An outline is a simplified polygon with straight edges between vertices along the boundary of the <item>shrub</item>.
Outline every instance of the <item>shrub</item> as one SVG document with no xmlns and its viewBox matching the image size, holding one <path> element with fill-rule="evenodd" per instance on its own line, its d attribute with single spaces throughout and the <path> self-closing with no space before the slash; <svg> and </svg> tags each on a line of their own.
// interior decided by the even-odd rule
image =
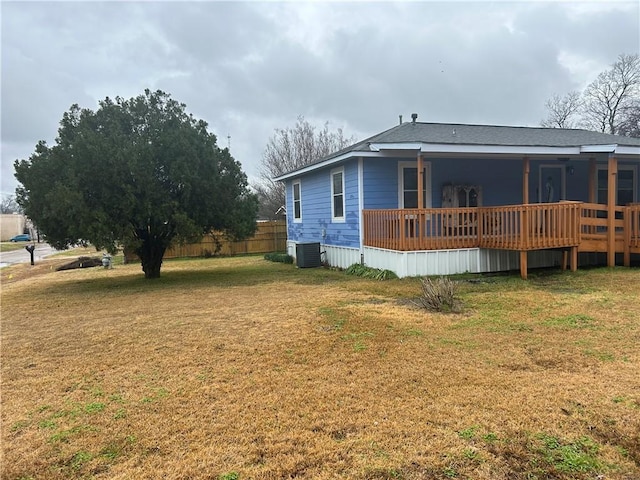
<svg viewBox="0 0 640 480">
<path fill-rule="evenodd" d="M 394 279 L 398 278 L 396 274 L 392 271 L 388 270 L 383 270 L 375 268 L 369 267 L 356 263 L 347 268 L 345 271 L 346 274 L 351 275 L 357 276 L 365 278 L 373 279 L 382 281 L 383 280 Z"/>
<path fill-rule="evenodd" d="M 421 279 L 421 294 L 416 304 L 430 311 L 447 312 L 459 312 L 461 309 L 461 303 L 457 295 L 458 291 L 458 284 L 448 278 L 440 277 L 436 279 L 426 278 Z"/>
<path fill-rule="evenodd" d="M 292 264 L 293 262 L 293 257 L 285 253 L 281 253 L 273 252 L 272 253 L 268 253 L 264 255 L 264 259 L 270 261 L 274 262 L 278 262 L 288 264 Z"/>
</svg>

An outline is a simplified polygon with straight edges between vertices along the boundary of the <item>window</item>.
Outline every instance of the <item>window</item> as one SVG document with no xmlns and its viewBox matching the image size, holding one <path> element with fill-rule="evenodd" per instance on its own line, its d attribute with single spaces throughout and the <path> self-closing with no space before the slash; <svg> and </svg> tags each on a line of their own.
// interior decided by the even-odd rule
<svg viewBox="0 0 640 480">
<path fill-rule="evenodd" d="M 293 198 L 294 222 L 301 222 L 302 218 L 301 217 L 301 188 L 300 181 L 297 181 L 292 184 L 293 190 Z"/>
<path fill-rule="evenodd" d="M 344 168 L 331 171 L 331 186 L 332 208 L 332 221 L 337 222 L 345 222 L 345 216 L 344 179 Z"/>
<path fill-rule="evenodd" d="M 418 183 L 417 162 L 399 162 L 399 208 L 418 208 Z M 430 177 L 430 162 L 424 162 L 423 167 L 423 208 L 431 208 L 431 190 L 429 181 Z"/>
<path fill-rule="evenodd" d="M 616 197 L 616 205 L 624 205 L 635 202 L 637 198 L 637 193 L 635 188 L 636 182 L 636 167 L 632 166 L 618 166 Z M 598 167 L 597 174 L 597 202 L 600 204 L 607 204 L 608 198 L 608 171 L 607 167 Z"/>
</svg>

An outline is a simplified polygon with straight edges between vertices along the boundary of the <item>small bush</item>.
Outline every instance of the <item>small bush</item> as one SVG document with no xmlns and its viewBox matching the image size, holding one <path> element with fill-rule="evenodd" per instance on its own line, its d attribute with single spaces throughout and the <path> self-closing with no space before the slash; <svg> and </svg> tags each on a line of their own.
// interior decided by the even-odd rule
<svg viewBox="0 0 640 480">
<path fill-rule="evenodd" d="M 436 279 L 426 278 L 421 279 L 421 293 L 418 302 L 413 302 L 429 311 L 446 312 L 459 312 L 461 309 L 461 303 L 457 295 L 458 291 L 458 284 L 448 278 L 440 277 Z"/>
<path fill-rule="evenodd" d="M 373 279 L 382 281 L 383 280 L 395 279 L 399 277 L 392 271 L 388 270 L 383 270 L 375 268 L 369 267 L 357 263 L 352 265 L 345 270 L 345 273 L 349 275 L 360 276 L 358 277 Z"/>
<path fill-rule="evenodd" d="M 268 253 L 264 255 L 264 259 L 270 261 L 274 262 L 278 262 L 288 264 L 292 264 L 294 259 L 293 258 L 293 257 L 285 253 L 281 253 L 273 252 L 272 253 Z"/>
</svg>

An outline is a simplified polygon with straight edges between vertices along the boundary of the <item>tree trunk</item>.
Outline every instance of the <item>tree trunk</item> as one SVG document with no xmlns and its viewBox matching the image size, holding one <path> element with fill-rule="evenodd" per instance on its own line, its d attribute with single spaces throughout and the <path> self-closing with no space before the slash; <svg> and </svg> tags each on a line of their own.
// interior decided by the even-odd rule
<svg viewBox="0 0 640 480">
<path fill-rule="evenodd" d="M 163 242 L 146 239 L 141 246 L 135 251 L 141 260 L 142 268 L 147 279 L 159 278 L 163 256 L 166 250 L 166 247 Z"/>
</svg>

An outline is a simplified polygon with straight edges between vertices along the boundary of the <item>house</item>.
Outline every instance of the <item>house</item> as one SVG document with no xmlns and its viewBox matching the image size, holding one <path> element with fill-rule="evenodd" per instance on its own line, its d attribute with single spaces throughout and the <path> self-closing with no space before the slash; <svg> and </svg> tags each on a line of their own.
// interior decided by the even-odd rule
<svg viewBox="0 0 640 480">
<path fill-rule="evenodd" d="M 26 218 L 24 215 L 16 213 L 11 213 L 9 214 L 0 214 L 0 241 L 7 241 L 14 236 L 25 232 L 25 226 L 27 225 Z"/>
<path fill-rule="evenodd" d="M 288 252 L 295 257 L 298 245 L 319 244 L 328 265 L 345 268 L 354 263 L 392 270 L 401 277 L 408 276 L 502 271 L 519 269 L 525 279 L 529 267 L 559 266 L 574 268 L 598 254 L 611 266 L 621 262 L 628 266 L 632 255 L 640 254 L 640 214 L 639 193 L 640 139 L 583 130 L 418 122 L 414 113 L 413 121 L 402 123 L 309 165 L 275 178 L 286 185 Z"/>
</svg>

